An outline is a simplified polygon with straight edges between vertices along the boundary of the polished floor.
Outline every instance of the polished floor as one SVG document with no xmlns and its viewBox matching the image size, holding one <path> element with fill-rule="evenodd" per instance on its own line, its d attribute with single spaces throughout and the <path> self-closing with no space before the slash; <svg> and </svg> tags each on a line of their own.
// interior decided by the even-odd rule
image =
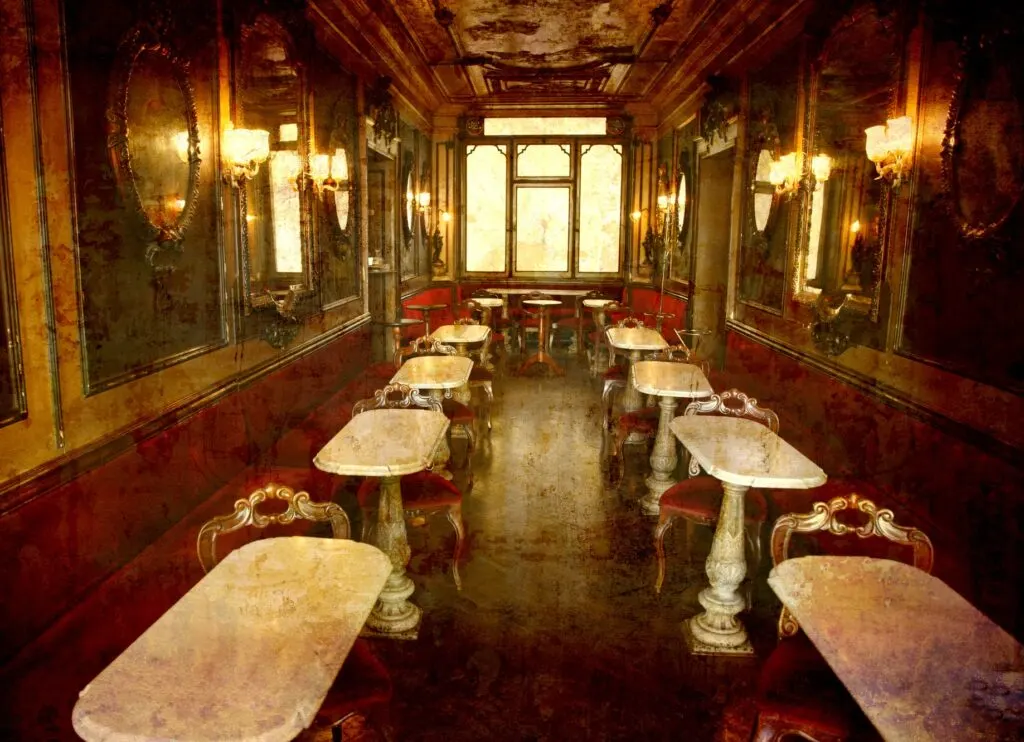
<svg viewBox="0 0 1024 742">
<path fill-rule="evenodd" d="M 643 447 L 633 446 L 623 482 L 612 484 L 605 470 L 599 380 L 591 377 L 584 364 L 562 352 L 559 357 L 568 369 L 565 378 L 500 376 L 496 379 L 493 433 L 481 436 L 472 464 L 474 482 L 463 503 L 468 540 L 461 567 L 463 591 L 457 592 L 450 577 L 453 531 L 442 516 L 409 531 L 413 554 L 409 570 L 417 588 L 412 599 L 425 610 L 418 641 L 374 641 L 396 684 L 391 716 L 396 740 L 705 740 L 742 738 L 759 661 L 747 658 L 701 658 L 690 655 L 683 644 L 679 622 L 698 611 L 697 593 L 707 584 L 702 565 L 710 544 L 711 531 L 698 528 L 688 563 L 684 526 L 677 526 L 668 535 L 669 570 L 663 595 L 654 594 L 653 518 L 643 516 L 637 504 L 647 467 Z M 762 658 L 771 648 L 777 606 L 760 575 L 754 611 L 743 614 Z M 457 483 L 466 485 L 465 471 L 457 471 Z"/>
</svg>

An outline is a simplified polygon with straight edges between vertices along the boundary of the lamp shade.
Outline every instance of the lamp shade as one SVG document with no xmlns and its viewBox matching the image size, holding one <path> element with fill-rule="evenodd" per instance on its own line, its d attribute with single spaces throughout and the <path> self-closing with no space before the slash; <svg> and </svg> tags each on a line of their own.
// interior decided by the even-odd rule
<svg viewBox="0 0 1024 742">
<path fill-rule="evenodd" d="M 887 143 L 886 126 L 882 125 L 876 125 L 865 130 L 866 140 L 865 149 L 868 159 L 876 163 L 881 162 L 885 158 L 888 148 Z"/>
<path fill-rule="evenodd" d="M 908 116 L 905 116 L 887 120 L 886 133 L 888 149 L 890 152 L 907 153 L 912 149 L 913 135 L 912 128 L 912 119 Z"/>
<path fill-rule="evenodd" d="M 223 148 L 224 156 L 232 165 L 243 166 L 253 162 L 260 163 L 266 161 L 269 156 L 269 132 L 265 130 L 251 129 L 232 129 L 224 131 Z"/>
<path fill-rule="evenodd" d="M 325 154 L 315 154 L 310 157 L 310 176 L 313 180 L 321 183 L 331 177 L 331 165 L 329 155 Z"/>
<path fill-rule="evenodd" d="M 820 183 L 827 181 L 830 175 L 832 166 L 831 159 L 828 155 L 820 154 L 811 158 L 811 169 L 816 181 Z"/>
</svg>

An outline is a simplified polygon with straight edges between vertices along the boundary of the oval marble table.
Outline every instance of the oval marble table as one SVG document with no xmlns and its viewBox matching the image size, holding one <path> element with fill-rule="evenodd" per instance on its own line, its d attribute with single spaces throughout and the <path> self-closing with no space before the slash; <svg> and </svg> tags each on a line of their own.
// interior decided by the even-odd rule
<svg viewBox="0 0 1024 742">
<path fill-rule="evenodd" d="M 710 584 L 697 598 L 706 611 L 686 621 L 684 627 L 688 646 L 692 652 L 706 654 L 753 654 L 746 631 L 736 616 L 747 604 L 737 591 L 746 574 L 746 561 L 744 549 L 744 504 L 746 491 L 752 486 L 776 489 L 809 489 L 823 485 L 828 478 L 821 469 L 764 425 L 750 419 L 703 415 L 677 417 L 670 423 L 671 430 L 705 471 L 722 482 L 723 498 L 710 553 L 705 564 Z"/>
<path fill-rule="evenodd" d="M 379 635 L 402 638 L 416 638 L 422 614 L 420 608 L 407 601 L 414 591 L 413 582 L 405 573 L 410 558 L 399 477 L 430 468 L 449 425 L 447 418 L 438 411 L 421 409 L 371 409 L 354 416 L 316 455 L 313 462 L 318 469 L 335 474 L 380 477 L 378 521 L 370 533 L 375 545 L 390 558 L 392 569 L 378 601 L 366 622 L 368 627 Z"/>
<path fill-rule="evenodd" d="M 71 715 L 75 732 L 89 742 L 120 740 L 263 740 L 273 742 L 293 739 L 312 722 L 392 569 L 389 559 L 377 548 L 345 539 L 282 537 L 257 540 L 235 550 L 226 557 L 83 689 Z"/>
<path fill-rule="evenodd" d="M 657 351 L 666 349 L 669 345 L 658 331 L 644 327 L 611 327 L 605 333 L 610 346 L 628 353 L 631 368 L 636 363 L 640 361 L 644 351 Z M 640 393 L 632 383 L 626 383 L 622 398 L 622 408 L 624 412 L 634 412 L 642 408 L 643 404 Z M 638 443 L 647 441 L 644 436 L 631 432 L 624 442 L 629 443 Z M 627 380 L 631 377 L 627 373 Z"/>
<path fill-rule="evenodd" d="M 658 515 L 661 495 L 676 483 L 672 476 L 678 462 L 675 439 L 670 428 L 679 399 L 699 399 L 713 395 L 713 389 L 700 368 L 691 364 L 665 361 L 641 361 L 633 365 L 631 372 L 631 381 L 640 393 L 658 396 L 660 412 L 657 433 L 650 460 L 652 472 L 646 479 L 648 493 L 640 500 L 641 506 L 647 515 Z"/>
</svg>

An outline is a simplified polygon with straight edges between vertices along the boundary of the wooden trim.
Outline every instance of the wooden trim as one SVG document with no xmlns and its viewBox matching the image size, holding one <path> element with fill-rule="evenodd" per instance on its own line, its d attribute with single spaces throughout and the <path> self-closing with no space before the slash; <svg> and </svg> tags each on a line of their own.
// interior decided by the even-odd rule
<svg viewBox="0 0 1024 742">
<path fill-rule="evenodd" d="M 777 340 L 757 329 L 734 320 L 726 320 L 726 329 L 813 369 L 864 394 L 985 452 L 1018 467 L 1024 467 L 1024 451 L 981 431 L 916 402 L 900 391 L 871 377 L 836 366 Z"/>
<path fill-rule="evenodd" d="M 325 346 L 368 325 L 370 321 L 370 314 L 363 314 L 350 322 L 339 326 L 295 348 L 292 352 L 276 356 L 237 375 L 230 377 L 203 391 L 187 397 L 155 418 L 141 421 L 107 435 L 74 452 L 49 461 L 0 485 L 0 517 L 27 504 L 48 491 L 108 462 L 137 445 L 141 441 L 151 437 L 176 424 L 183 422 L 234 393 L 286 366 L 320 350 Z"/>
</svg>

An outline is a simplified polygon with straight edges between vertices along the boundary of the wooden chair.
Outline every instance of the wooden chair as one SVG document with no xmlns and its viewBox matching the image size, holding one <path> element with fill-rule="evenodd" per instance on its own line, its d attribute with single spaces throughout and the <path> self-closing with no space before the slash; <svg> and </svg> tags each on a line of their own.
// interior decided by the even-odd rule
<svg viewBox="0 0 1024 742">
<path fill-rule="evenodd" d="M 400 477 L 405 518 L 417 525 L 425 522 L 426 517 L 440 511 L 444 511 L 455 532 L 456 539 L 452 564 L 452 575 L 457 589 L 461 590 L 461 579 L 457 568 L 462 550 L 465 530 L 461 513 L 462 495 L 457 486 L 428 470 Z M 353 408 L 353 417 L 371 409 L 420 407 L 442 411 L 441 406 L 436 400 L 419 394 L 405 385 L 396 384 L 387 386 L 375 393 L 374 397 L 357 402 Z M 357 491 L 357 498 L 362 514 L 362 526 L 361 539 L 366 542 L 375 521 L 374 515 L 379 497 L 379 478 L 365 478 Z"/>
<path fill-rule="evenodd" d="M 605 412 L 604 417 L 604 427 L 609 430 L 612 428 L 613 408 L 612 392 L 616 389 L 625 388 L 626 382 L 627 364 L 612 364 L 603 374 L 602 404 Z M 620 319 L 615 326 L 620 327 L 644 327 L 643 321 L 630 315 Z M 613 360 L 617 353 L 616 349 L 609 346 L 609 355 Z M 606 314 L 613 309 L 611 304 L 606 310 Z M 622 305 L 615 305 L 615 309 L 620 309 Z"/>
<path fill-rule="evenodd" d="M 659 594 L 665 578 L 666 566 L 664 547 L 664 535 L 678 517 L 687 520 L 687 547 L 692 543 L 692 524 L 715 527 L 719 516 L 722 494 L 721 483 L 716 478 L 706 475 L 700 476 L 700 467 L 692 458 L 688 469 L 690 477 L 674 485 L 664 492 L 660 500 L 659 520 L 654 533 L 654 542 L 658 564 L 658 572 L 654 589 Z M 750 419 L 761 423 L 777 434 L 779 426 L 778 416 L 771 410 L 759 407 L 756 400 L 734 388 L 701 400 L 692 401 L 685 409 L 684 415 L 715 414 Z M 746 495 L 744 514 L 746 538 L 754 556 L 751 574 L 756 576 L 761 559 L 761 529 L 767 514 L 767 502 L 763 492 L 751 488 Z M 751 597 L 748 590 L 748 606 Z"/>
<path fill-rule="evenodd" d="M 299 520 L 330 523 L 333 538 L 350 538 L 350 522 L 344 510 L 334 502 L 312 502 L 309 494 L 272 482 L 268 482 L 245 497 L 236 501 L 233 513 L 213 518 L 201 527 L 197 540 L 197 554 L 202 567 L 207 573 L 217 565 L 216 541 L 218 537 L 249 527 L 261 529 L 271 525 L 287 525 Z M 309 729 L 300 739 L 309 739 L 319 730 L 330 728 L 332 740 L 338 742 L 342 740 L 342 724 L 353 715 L 362 715 L 379 727 L 383 735 L 387 737 L 386 711 L 392 695 L 392 682 L 387 669 L 374 654 L 368 642 L 357 638 Z M 269 500 L 281 500 L 288 506 L 283 512 L 261 513 L 258 506 Z"/>
<path fill-rule="evenodd" d="M 615 438 L 613 454 L 618 462 L 618 467 L 620 478 L 624 473 L 624 465 L 623 448 L 625 441 L 631 433 L 642 435 L 647 439 L 653 438 L 657 432 L 660 416 L 660 409 L 656 404 L 657 397 L 653 397 L 654 403 L 648 400 L 648 406 L 636 411 L 621 414 L 615 424 Z M 685 346 L 673 346 L 667 349 L 651 354 L 647 360 L 657 360 L 666 362 L 687 363 L 692 363 L 691 355 Z M 703 363 L 699 366 L 707 377 L 707 364 Z"/>
<path fill-rule="evenodd" d="M 762 668 L 755 698 L 758 716 L 753 738 L 757 742 L 773 742 L 789 735 L 826 742 L 835 742 L 861 736 L 877 738 L 877 734 L 858 706 L 807 637 L 803 634 L 791 613 L 783 606 L 778 625 L 779 643 Z M 777 520 L 771 534 L 772 563 L 776 565 L 788 559 L 792 534 L 805 533 L 827 534 L 837 542 L 855 537 L 863 541 L 881 539 L 911 553 L 914 567 L 930 573 L 934 562 L 934 549 L 927 535 L 915 528 L 896 525 L 892 510 L 878 508 L 875 503 L 855 491 L 856 485 L 830 483 L 832 491 L 843 488 L 848 491 L 825 502 L 815 502 L 810 513 L 784 515 Z M 840 521 L 836 516 L 843 511 L 857 511 L 867 517 L 863 524 L 851 525 Z M 879 637 L 879 642 L 884 645 L 885 637 Z"/>
</svg>

